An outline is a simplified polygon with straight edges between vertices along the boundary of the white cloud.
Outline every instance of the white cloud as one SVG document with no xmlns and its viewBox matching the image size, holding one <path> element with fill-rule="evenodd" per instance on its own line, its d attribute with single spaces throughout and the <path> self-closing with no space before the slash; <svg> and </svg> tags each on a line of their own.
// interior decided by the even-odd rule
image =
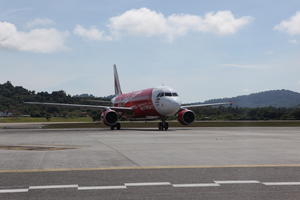
<svg viewBox="0 0 300 200">
<path fill-rule="evenodd" d="M 219 35 L 227 35 L 234 34 L 244 26 L 248 24 L 254 18 L 247 16 L 241 17 L 239 18 L 235 17 L 231 11 L 221 11 L 208 13 L 203 16 L 184 14 L 173 14 L 166 16 L 159 12 L 145 8 L 141 8 L 139 9 L 132 9 L 125 12 L 118 16 L 110 17 L 108 25 L 108 35 L 94 27 L 86 29 L 79 25 L 76 26 L 73 32 L 77 35 L 93 40 L 109 40 L 117 38 L 123 35 L 144 36 L 148 37 L 157 36 L 162 36 L 171 41 L 177 37 L 182 36 L 192 31 L 195 32 L 202 32 L 213 33 Z"/>
<path fill-rule="evenodd" d="M 27 28 L 31 28 L 39 26 L 46 26 L 53 25 L 56 23 L 52 20 L 47 18 L 37 18 L 27 23 L 26 26 Z"/>
<path fill-rule="evenodd" d="M 295 15 L 286 20 L 284 20 L 274 27 L 274 30 L 282 31 L 288 33 L 290 35 L 300 35 L 300 12 L 297 12 Z"/>
<path fill-rule="evenodd" d="M 128 34 L 137 35 L 142 35 L 149 36 L 158 35 L 166 33 L 168 28 L 166 20 L 163 14 L 152 11 L 146 8 L 142 8 L 140 9 L 135 9 L 129 10 L 118 16 L 117 16 L 110 18 L 110 22 L 108 26 L 109 26 L 112 31 L 119 32 L 127 32 Z"/>
<path fill-rule="evenodd" d="M 15 25 L 7 22 L 0 22 L 0 48 L 13 49 L 21 51 L 27 51 L 43 53 L 49 53 L 66 49 L 64 43 L 66 38 L 68 34 L 67 32 L 61 32 L 53 28 L 47 29 L 33 29 L 27 32 L 18 31 Z"/>
<path fill-rule="evenodd" d="M 151 36 L 165 36 L 170 39 L 173 39 L 178 36 L 184 35 L 190 31 L 201 32 L 205 32 L 212 33 L 220 35 L 227 35 L 236 33 L 238 30 L 250 22 L 254 18 L 247 16 L 236 18 L 231 11 L 224 11 L 212 12 L 205 14 L 202 18 L 202 16 L 186 14 L 173 14 L 169 16 L 165 16 L 161 13 L 151 10 L 147 8 L 142 8 L 136 9 L 129 10 L 118 16 L 110 18 L 110 22 L 108 26 L 113 33 L 119 35 L 125 33 L 130 35 Z"/>
<path fill-rule="evenodd" d="M 88 29 L 85 28 L 80 25 L 76 25 L 76 26 L 73 31 L 74 34 L 87 39 L 90 40 L 111 40 L 111 38 L 110 36 L 106 36 L 103 31 L 101 31 L 94 27 L 92 27 Z"/>
<path fill-rule="evenodd" d="M 206 14 L 204 18 L 203 19 L 201 24 L 199 24 L 199 30 L 202 31 L 207 32 L 211 32 L 222 35 L 232 34 L 236 33 L 239 29 L 249 23 L 253 18 L 249 16 L 245 16 L 240 18 L 235 18 L 231 11 L 218 11 L 220 12 L 213 13 L 213 12 Z"/>
</svg>

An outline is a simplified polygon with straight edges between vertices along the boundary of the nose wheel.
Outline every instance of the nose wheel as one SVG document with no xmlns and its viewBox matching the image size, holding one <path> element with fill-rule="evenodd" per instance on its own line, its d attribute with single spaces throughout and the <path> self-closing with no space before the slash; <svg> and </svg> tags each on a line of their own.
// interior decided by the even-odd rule
<svg viewBox="0 0 300 200">
<path fill-rule="evenodd" d="M 169 124 L 168 123 L 163 121 L 164 122 L 160 122 L 158 125 L 159 130 L 162 131 L 167 131 L 169 127 Z"/>
</svg>

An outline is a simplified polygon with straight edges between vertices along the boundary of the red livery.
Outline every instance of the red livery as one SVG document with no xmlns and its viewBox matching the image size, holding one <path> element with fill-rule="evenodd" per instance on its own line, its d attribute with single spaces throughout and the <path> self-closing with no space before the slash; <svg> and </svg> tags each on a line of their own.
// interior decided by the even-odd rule
<svg viewBox="0 0 300 200">
<path fill-rule="evenodd" d="M 137 120 L 151 120 L 156 119 L 161 121 L 158 125 L 159 130 L 168 130 L 168 124 L 166 121 L 168 117 L 176 115 L 179 122 L 184 125 L 189 125 L 194 121 L 195 117 L 194 111 L 189 110 L 198 107 L 231 104 L 227 102 L 223 103 L 203 104 L 196 104 L 182 105 L 177 92 L 170 87 L 164 86 L 137 91 L 123 94 L 121 88 L 116 66 L 115 64 L 113 67 L 114 73 L 115 95 L 111 102 L 112 106 L 93 105 L 71 104 L 54 103 L 36 102 L 24 102 L 30 104 L 63 106 L 67 106 L 91 108 L 102 110 L 101 116 L 103 123 L 112 129 L 120 129 L 121 127 L 118 119 Z"/>
</svg>

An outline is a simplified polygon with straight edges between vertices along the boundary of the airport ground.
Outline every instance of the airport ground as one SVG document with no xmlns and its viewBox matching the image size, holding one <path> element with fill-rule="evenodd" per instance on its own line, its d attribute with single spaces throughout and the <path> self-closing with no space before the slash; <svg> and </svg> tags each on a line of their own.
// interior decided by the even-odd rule
<svg viewBox="0 0 300 200">
<path fill-rule="evenodd" d="M 300 127 L 180 127 L 172 128 L 167 132 L 161 132 L 153 128 L 128 128 L 118 131 L 111 131 L 106 128 L 84 129 L 37 129 L 19 127 L 0 129 L 0 199 L 223 199 L 299 199 L 300 195 Z"/>
<path fill-rule="evenodd" d="M 40 121 L 36 119 L 32 121 L 23 121 L 23 119 L 11 119 L 3 119 L 3 123 L 0 119 L 0 129 L 23 128 L 25 129 L 32 128 L 58 129 L 75 128 L 106 128 L 108 127 L 101 122 L 82 121 L 84 120 L 75 121 L 78 119 L 76 118 L 72 118 L 65 121 L 61 117 L 51 121 Z M 168 121 L 170 127 L 178 127 L 182 128 L 191 127 L 300 127 L 300 120 L 249 120 L 241 121 L 243 120 L 236 121 L 232 120 L 226 121 L 221 120 L 219 121 L 214 120 L 202 121 L 196 121 L 189 125 L 188 126 L 182 125 L 176 120 Z M 121 121 L 122 128 L 157 128 L 159 121 Z M 87 118 L 83 118 L 87 120 Z"/>
</svg>

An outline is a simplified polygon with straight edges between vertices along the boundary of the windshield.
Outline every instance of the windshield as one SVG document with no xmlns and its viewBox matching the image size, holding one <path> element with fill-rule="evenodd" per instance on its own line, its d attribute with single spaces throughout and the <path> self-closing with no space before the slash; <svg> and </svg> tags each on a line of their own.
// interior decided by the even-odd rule
<svg viewBox="0 0 300 200">
<path fill-rule="evenodd" d="M 178 94 L 174 92 L 173 93 L 171 92 L 162 92 L 158 94 L 157 97 L 170 96 L 178 96 Z"/>
</svg>

